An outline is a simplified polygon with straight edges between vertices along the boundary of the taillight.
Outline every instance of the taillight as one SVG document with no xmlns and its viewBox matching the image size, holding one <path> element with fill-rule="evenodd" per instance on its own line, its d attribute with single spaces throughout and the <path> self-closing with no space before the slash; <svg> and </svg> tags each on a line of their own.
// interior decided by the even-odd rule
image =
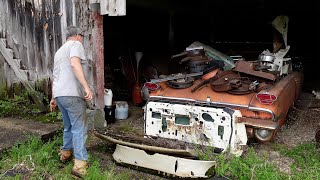
<svg viewBox="0 0 320 180">
<path fill-rule="evenodd" d="M 256 96 L 256 97 L 259 101 L 260 103 L 269 105 L 273 103 L 273 102 L 277 100 L 277 96 L 276 96 L 272 94 L 266 94 L 268 93 L 261 94 L 259 92 Z"/>
<path fill-rule="evenodd" d="M 154 91 L 160 88 L 160 85 L 155 83 L 147 82 L 143 85 L 149 90 L 152 91 Z"/>
</svg>

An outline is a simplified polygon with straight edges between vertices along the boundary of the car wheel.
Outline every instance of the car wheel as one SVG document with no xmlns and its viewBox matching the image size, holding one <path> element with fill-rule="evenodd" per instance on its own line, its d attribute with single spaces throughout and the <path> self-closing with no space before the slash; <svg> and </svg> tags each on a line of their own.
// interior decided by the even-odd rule
<svg viewBox="0 0 320 180">
<path fill-rule="evenodd" d="M 274 130 L 266 129 L 258 129 L 258 128 L 254 130 L 254 134 L 256 139 L 262 142 L 266 142 L 272 140 L 274 136 L 274 132 L 275 132 Z"/>
</svg>

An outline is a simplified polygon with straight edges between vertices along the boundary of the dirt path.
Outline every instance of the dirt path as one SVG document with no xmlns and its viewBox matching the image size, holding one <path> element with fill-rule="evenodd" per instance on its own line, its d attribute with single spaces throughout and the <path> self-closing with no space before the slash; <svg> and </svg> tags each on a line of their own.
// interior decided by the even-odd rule
<svg viewBox="0 0 320 180">
<path fill-rule="evenodd" d="M 302 143 L 314 141 L 315 133 L 320 124 L 320 100 L 315 98 L 312 94 L 308 93 L 302 93 L 293 110 L 288 114 L 287 119 L 288 117 L 286 124 L 283 126 L 276 139 L 277 144 L 278 143 L 284 144 L 288 147 L 292 147 Z M 319 108 L 312 108 L 317 107 Z"/>
</svg>

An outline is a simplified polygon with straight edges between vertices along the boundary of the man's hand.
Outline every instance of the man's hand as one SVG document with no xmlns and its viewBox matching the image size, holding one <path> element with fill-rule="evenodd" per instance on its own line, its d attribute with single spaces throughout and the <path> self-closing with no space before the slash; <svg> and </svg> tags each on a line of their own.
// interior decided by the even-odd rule
<svg viewBox="0 0 320 180">
<path fill-rule="evenodd" d="M 56 107 L 56 103 L 55 99 L 51 99 L 50 104 L 50 111 L 53 112 L 54 112 Z"/>
<path fill-rule="evenodd" d="M 84 96 L 85 100 L 87 100 L 88 101 L 92 99 L 92 93 L 90 89 L 91 88 L 87 88 L 85 89 L 86 95 Z"/>
</svg>

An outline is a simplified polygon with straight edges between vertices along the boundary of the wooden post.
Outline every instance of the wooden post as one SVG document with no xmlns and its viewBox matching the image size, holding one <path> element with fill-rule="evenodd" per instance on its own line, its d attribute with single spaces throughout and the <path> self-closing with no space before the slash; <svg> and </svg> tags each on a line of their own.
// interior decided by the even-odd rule
<svg viewBox="0 0 320 180">
<path fill-rule="evenodd" d="M 103 22 L 103 16 L 100 15 L 99 11 L 93 11 L 92 13 L 93 23 L 94 21 L 94 26 L 92 30 L 93 50 L 93 58 L 95 69 L 93 77 L 94 77 L 94 81 L 96 89 L 96 106 L 99 110 L 104 108 L 104 49 Z"/>
</svg>

